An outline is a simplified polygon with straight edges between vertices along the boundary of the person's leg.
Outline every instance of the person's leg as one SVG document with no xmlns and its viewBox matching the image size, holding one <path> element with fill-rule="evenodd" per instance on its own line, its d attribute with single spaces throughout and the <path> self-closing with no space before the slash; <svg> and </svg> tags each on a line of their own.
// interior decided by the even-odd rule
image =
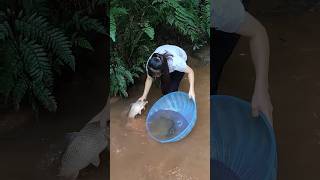
<svg viewBox="0 0 320 180">
<path fill-rule="evenodd" d="M 238 34 L 230 33 L 228 33 L 211 28 L 211 39 L 210 43 L 211 45 L 210 52 L 210 56 L 211 60 L 210 67 L 211 74 L 210 81 L 211 79 L 210 86 L 210 95 L 214 95 L 217 94 L 218 85 L 221 73 L 222 73 L 224 65 L 232 53 L 232 52 L 236 45 L 240 37 Z"/>
<path fill-rule="evenodd" d="M 185 73 L 183 72 L 175 71 L 171 73 L 170 74 L 170 81 L 168 82 L 163 82 L 162 80 L 161 84 L 162 94 L 165 95 L 172 92 L 178 91 L 180 83 Z"/>
</svg>

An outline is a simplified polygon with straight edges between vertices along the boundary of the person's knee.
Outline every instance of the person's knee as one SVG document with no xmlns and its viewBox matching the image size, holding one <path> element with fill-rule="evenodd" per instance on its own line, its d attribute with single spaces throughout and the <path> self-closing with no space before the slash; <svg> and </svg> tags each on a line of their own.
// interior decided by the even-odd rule
<svg viewBox="0 0 320 180">
<path fill-rule="evenodd" d="M 266 26 L 263 26 L 259 21 L 256 25 L 255 30 L 253 35 L 254 37 L 258 37 L 267 36 L 267 31 L 265 27 Z"/>
<path fill-rule="evenodd" d="M 260 21 L 259 21 L 253 16 L 249 13 L 247 11 L 244 22 L 240 25 L 240 28 L 238 32 L 237 33 L 244 36 L 251 38 L 259 37 L 263 36 L 267 36 L 267 31 L 264 25 L 262 25 Z"/>
</svg>

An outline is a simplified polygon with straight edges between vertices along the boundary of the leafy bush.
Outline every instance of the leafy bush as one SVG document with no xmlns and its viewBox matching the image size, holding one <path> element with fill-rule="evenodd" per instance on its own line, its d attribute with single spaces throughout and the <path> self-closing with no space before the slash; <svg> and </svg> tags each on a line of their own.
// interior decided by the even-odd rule
<svg viewBox="0 0 320 180">
<path fill-rule="evenodd" d="M 192 41 L 195 49 L 196 49 L 207 43 L 206 40 L 208 39 L 210 28 L 210 5 L 208 0 L 199 1 L 199 0 L 141 0 L 129 0 L 125 1 L 117 0 L 111 0 L 110 19 L 110 37 L 112 40 L 111 47 L 111 51 L 115 53 L 111 56 L 110 77 L 111 81 L 110 86 L 110 91 L 111 95 L 115 95 L 119 94 L 123 96 L 127 96 L 126 92 L 128 85 L 134 83 L 133 79 L 131 77 L 136 77 L 143 72 L 146 61 L 156 46 L 155 38 L 156 34 L 155 30 L 157 27 L 168 26 L 175 28 L 183 35 Z M 132 74 L 138 75 L 134 76 Z"/>
<path fill-rule="evenodd" d="M 40 104 L 51 112 L 57 110 L 57 103 L 53 94 L 54 82 L 62 67 L 67 66 L 74 71 L 76 63 L 74 55 L 74 51 L 77 47 L 94 50 L 88 39 L 89 32 L 106 34 L 106 30 L 103 24 L 100 20 L 89 17 L 95 6 L 106 2 L 97 0 L 87 1 L 71 1 L 75 4 L 74 8 L 70 8 L 66 3 L 70 3 L 70 1 L 54 0 L 22 0 L 20 1 L 0 0 L 1 6 L 6 8 L 0 10 L 0 83 L 0 97 L 5 100 L 6 105 L 13 105 L 18 108 L 23 100 L 28 101 L 36 112 Z M 90 3 L 92 5 L 84 8 L 81 3 Z M 62 7 L 56 8 L 57 5 Z"/>
</svg>

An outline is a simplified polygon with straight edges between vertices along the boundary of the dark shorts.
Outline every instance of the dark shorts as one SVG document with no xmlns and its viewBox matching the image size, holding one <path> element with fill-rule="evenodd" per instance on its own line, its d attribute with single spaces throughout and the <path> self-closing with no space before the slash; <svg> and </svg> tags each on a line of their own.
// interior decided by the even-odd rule
<svg viewBox="0 0 320 180">
<path fill-rule="evenodd" d="M 180 83 L 185 73 L 183 72 L 178 71 L 174 71 L 170 73 L 170 81 L 168 82 L 164 82 L 166 81 L 161 80 L 161 86 L 162 94 L 165 95 L 172 92 L 178 91 Z"/>
<path fill-rule="evenodd" d="M 219 80 L 225 64 L 229 58 L 233 51 L 240 37 L 240 35 L 233 33 L 228 33 L 211 28 L 210 53 L 210 75 L 210 95 L 214 95 L 217 94 Z"/>
</svg>

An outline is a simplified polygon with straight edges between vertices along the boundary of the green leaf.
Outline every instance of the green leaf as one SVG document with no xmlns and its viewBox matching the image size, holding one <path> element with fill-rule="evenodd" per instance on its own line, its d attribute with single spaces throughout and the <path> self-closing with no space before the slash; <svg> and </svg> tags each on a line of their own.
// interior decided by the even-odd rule
<svg viewBox="0 0 320 180">
<path fill-rule="evenodd" d="M 79 37 L 75 39 L 74 42 L 75 46 L 78 47 L 79 47 L 93 51 L 94 51 L 94 49 L 91 44 L 86 38 L 83 37 Z"/>
<path fill-rule="evenodd" d="M 155 31 L 154 33 L 154 28 L 149 25 L 151 24 L 147 23 L 146 23 L 144 28 L 143 29 L 143 30 L 150 38 L 152 41 L 154 39 Z"/>
<path fill-rule="evenodd" d="M 127 9 L 120 7 L 112 7 L 110 10 L 110 37 L 114 43 L 116 40 L 116 30 L 117 32 L 116 18 L 123 15 L 127 15 L 128 14 Z"/>
<path fill-rule="evenodd" d="M 27 81 L 26 80 L 25 76 L 21 76 L 17 81 L 13 89 L 12 93 L 14 105 L 15 105 L 18 110 L 19 108 L 19 106 L 22 99 L 26 93 L 28 89 Z"/>
<path fill-rule="evenodd" d="M 126 8 L 120 7 L 112 7 L 110 10 L 110 15 L 114 16 L 115 17 L 122 16 L 123 15 L 127 15 L 128 14 L 128 10 Z"/>
<path fill-rule="evenodd" d="M 110 36 L 113 42 L 117 41 L 116 40 L 116 26 L 115 19 L 113 15 L 111 15 L 110 18 Z"/>
<path fill-rule="evenodd" d="M 23 39 L 25 40 L 22 40 L 20 45 L 20 49 L 22 56 L 23 61 L 25 65 L 27 71 L 34 81 L 40 81 L 44 80 L 44 74 L 48 75 L 51 74 L 51 67 L 47 54 L 43 48 L 34 41 L 31 41 L 27 39 Z"/>
<path fill-rule="evenodd" d="M 105 35 L 107 34 L 105 26 L 100 22 L 96 19 L 92 18 L 89 18 L 88 16 L 84 16 L 79 19 L 79 24 L 81 29 L 86 32 L 93 31 L 97 32 L 98 33 L 105 34 Z"/>
<path fill-rule="evenodd" d="M 63 32 L 57 28 L 55 28 L 49 24 L 45 18 L 35 13 L 29 17 L 25 17 L 21 20 L 17 19 L 15 23 L 18 31 L 25 37 L 29 39 L 41 42 L 48 50 L 52 51 L 56 58 L 56 60 L 61 61 L 68 65 L 72 70 L 75 70 L 75 60 L 71 49 L 72 45 Z"/>
<path fill-rule="evenodd" d="M 40 103 L 50 111 L 52 112 L 56 111 L 57 107 L 57 104 L 55 99 L 52 95 L 49 89 L 44 86 L 42 82 L 38 81 L 32 83 L 32 91 L 34 95 Z"/>
</svg>

